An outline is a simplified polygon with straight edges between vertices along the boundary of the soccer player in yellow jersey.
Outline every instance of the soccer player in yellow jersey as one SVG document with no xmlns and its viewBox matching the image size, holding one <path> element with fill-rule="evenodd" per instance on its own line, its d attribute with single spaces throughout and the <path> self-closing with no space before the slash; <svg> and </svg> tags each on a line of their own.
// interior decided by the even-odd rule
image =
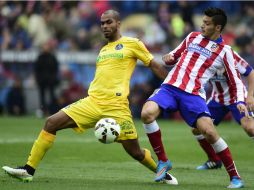
<svg viewBox="0 0 254 190">
<path fill-rule="evenodd" d="M 24 181 L 31 181 L 35 171 L 46 152 L 51 148 L 55 139 L 57 131 L 68 128 L 72 128 L 79 132 L 85 131 L 86 129 L 93 128 L 98 120 L 105 117 L 113 118 L 118 122 L 121 127 L 121 133 L 117 140 L 129 155 L 154 172 L 156 172 L 156 164 L 152 157 L 149 150 L 140 148 L 137 137 L 137 133 L 133 122 L 129 107 L 129 103 L 127 98 L 129 94 L 129 85 L 131 76 L 136 65 L 137 59 L 141 60 L 145 66 L 150 67 L 155 74 L 161 78 L 164 79 L 168 72 L 159 64 L 154 61 L 153 57 L 146 48 L 142 42 L 135 38 L 125 37 L 121 36 L 120 31 L 120 17 L 118 12 L 113 10 L 108 10 L 101 15 L 101 28 L 104 35 L 108 42 L 101 50 L 96 61 L 96 70 L 95 77 L 90 86 L 88 92 L 89 96 L 74 103 L 64 108 L 47 119 L 44 127 L 34 143 L 26 165 L 19 168 L 13 168 L 6 166 L 2 167 L 8 174 Z M 165 181 L 169 184 L 177 184 L 177 180 L 171 175 L 167 174 Z"/>
</svg>

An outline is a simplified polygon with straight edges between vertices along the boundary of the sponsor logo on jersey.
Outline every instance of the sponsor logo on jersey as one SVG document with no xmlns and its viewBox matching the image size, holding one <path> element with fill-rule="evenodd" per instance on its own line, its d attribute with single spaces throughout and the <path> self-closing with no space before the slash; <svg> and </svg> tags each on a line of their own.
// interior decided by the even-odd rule
<svg viewBox="0 0 254 190">
<path fill-rule="evenodd" d="M 198 44 L 190 43 L 188 47 L 188 51 L 193 52 L 195 52 L 204 56 L 208 58 L 210 58 L 212 56 L 212 52 L 207 49 L 200 46 Z"/>
<path fill-rule="evenodd" d="M 115 50 L 119 50 L 123 48 L 123 45 L 121 44 L 117 44 L 115 48 Z"/>
<path fill-rule="evenodd" d="M 107 54 L 101 55 L 98 56 L 96 61 L 97 63 L 107 59 L 123 59 L 123 53 L 111 53 Z"/>
</svg>

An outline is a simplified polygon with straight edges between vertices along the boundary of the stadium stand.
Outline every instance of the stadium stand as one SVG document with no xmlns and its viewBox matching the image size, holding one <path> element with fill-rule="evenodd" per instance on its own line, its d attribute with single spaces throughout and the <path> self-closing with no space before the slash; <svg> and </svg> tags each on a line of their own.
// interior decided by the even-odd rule
<svg viewBox="0 0 254 190">
<path fill-rule="evenodd" d="M 34 63 L 42 47 L 46 43 L 50 43 L 54 49 L 54 52 L 60 64 L 61 78 L 61 82 L 57 90 L 59 106 L 66 104 L 62 101 L 62 95 L 70 90 L 70 77 L 67 73 L 72 73 L 71 80 L 73 84 L 77 85 L 78 91 L 83 88 L 84 92 L 78 92 L 81 94 L 86 94 L 86 90 L 94 75 L 96 56 L 100 48 L 105 42 L 101 34 L 98 25 L 100 14 L 104 11 L 110 8 L 118 10 L 122 13 L 123 20 L 122 25 L 124 35 L 141 38 L 149 50 L 153 52 L 157 60 L 161 62 L 161 56 L 174 48 L 185 36 L 189 31 L 198 30 L 201 22 L 200 11 L 209 6 L 215 6 L 224 8 L 230 18 L 229 22 L 223 35 L 224 40 L 233 47 L 250 64 L 254 67 L 254 2 L 235 1 L 231 2 L 221 1 L 200 1 L 196 2 L 192 1 L 135 1 L 135 3 L 130 1 L 0 1 L 0 44 L 1 48 L 0 73 L 0 105 L 6 113 L 6 95 L 17 77 L 21 80 L 26 101 L 26 106 L 27 113 L 33 113 L 39 107 L 38 92 L 33 71 Z M 134 116 L 139 118 L 141 107 L 147 97 L 161 83 L 151 72 L 140 66 L 135 70 L 133 79 L 131 83 L 130 105 Z M 79 94 L 75 97 L 80 98 Z"/>
</svg>

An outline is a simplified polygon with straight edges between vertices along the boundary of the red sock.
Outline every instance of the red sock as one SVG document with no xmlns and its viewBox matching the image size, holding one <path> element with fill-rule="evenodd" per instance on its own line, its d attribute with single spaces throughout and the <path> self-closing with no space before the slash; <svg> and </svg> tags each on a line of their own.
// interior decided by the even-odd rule
<svg viewBox="0 0 254 190">
<path fill-rule="evenodd" d="M 227 171 L 230 177 L 231 180 L 233 176 L 237 176 L 240 180 L 240 177 L 238 173 L 235 165 L 230 152 L 229 148 L 227 147 L 226 149 L 222 150 L 222 151 L 217 153 L 218 157 L 219 156 L 223 163 L 225 168 Z"/>
<path fill-rule="evenodd" d="M 219 156 L 218 157 L 214 150 L 210 143 L 209 144 L 205 138 L 203 139 L 198 139 L 198 141 L 203 150 L 205 151 L 210 161 L 212 161 L 216 162 L 221 160 Z"/>
<path fill-rule="evenodd" d="M 149 139 L 150 143 L 152 146 L 154 151 L 158 158 L 158 160 L 167 161 L 168 159 L 165 153 L 164 148 L 161 137 L 161 131 L 159 130 L 157 131 L 152 133 L 148 133 L 147 135 Z"/>
</svg>

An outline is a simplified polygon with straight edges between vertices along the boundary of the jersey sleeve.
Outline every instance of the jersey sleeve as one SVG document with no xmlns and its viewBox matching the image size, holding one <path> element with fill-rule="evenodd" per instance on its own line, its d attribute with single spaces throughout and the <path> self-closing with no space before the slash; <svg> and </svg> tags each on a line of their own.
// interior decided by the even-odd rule
<svg viewBox="0 0 254 190">
<path fill-rule="evenodd" d="M 237 64 L 237 68 L 241 74 L 245 76 L 245 77 L 249 75 L 253 69 L 248 63 L 248 62 L 241 57 L 238 53 L 234 52 L 234 56 L 236 60 Z"/>
<path fill-rule="evenodd" d="M 153 56 L 148 50 L 145 46 L 142 41 L 138 40 L 139 41 L 136 41 L 134 46 L 133 51 L 136 57 L 143 62 L 145 66 L 149 66 L 149 65 L 151 61 L 154 57 Z"/>
<path fill-rule="evenodd" d="M 188 42 L 191 36 L 198 35 L 194 32 L 190 33 L 175 49 L 168 53 L 172 55 L 173 55 L 174 59 L 174 61 L 168 62 L 164 64 L 168 65 L 172 65 L 171 66 L 176 64 L 178 61 L 178 60 L 187 47 Z"/>
<path fill-rule="evenodd" d="M 236 60 L 233 53 L 232 49 L 229 49 L 225 54 L 223 58 L 224 66 L 225 64 L 226 72 L 227 72 L 230 84 L 233 90 L 237 94 L 235 94 L 237 98 L 237 102 L 244 102 L 244 97 L 243 90 L 242 90 L 244 87 L 242 82 L 240 78 L 240 73 L 237 71 L 236 66 L 237 61 Z"/>
</svg>

